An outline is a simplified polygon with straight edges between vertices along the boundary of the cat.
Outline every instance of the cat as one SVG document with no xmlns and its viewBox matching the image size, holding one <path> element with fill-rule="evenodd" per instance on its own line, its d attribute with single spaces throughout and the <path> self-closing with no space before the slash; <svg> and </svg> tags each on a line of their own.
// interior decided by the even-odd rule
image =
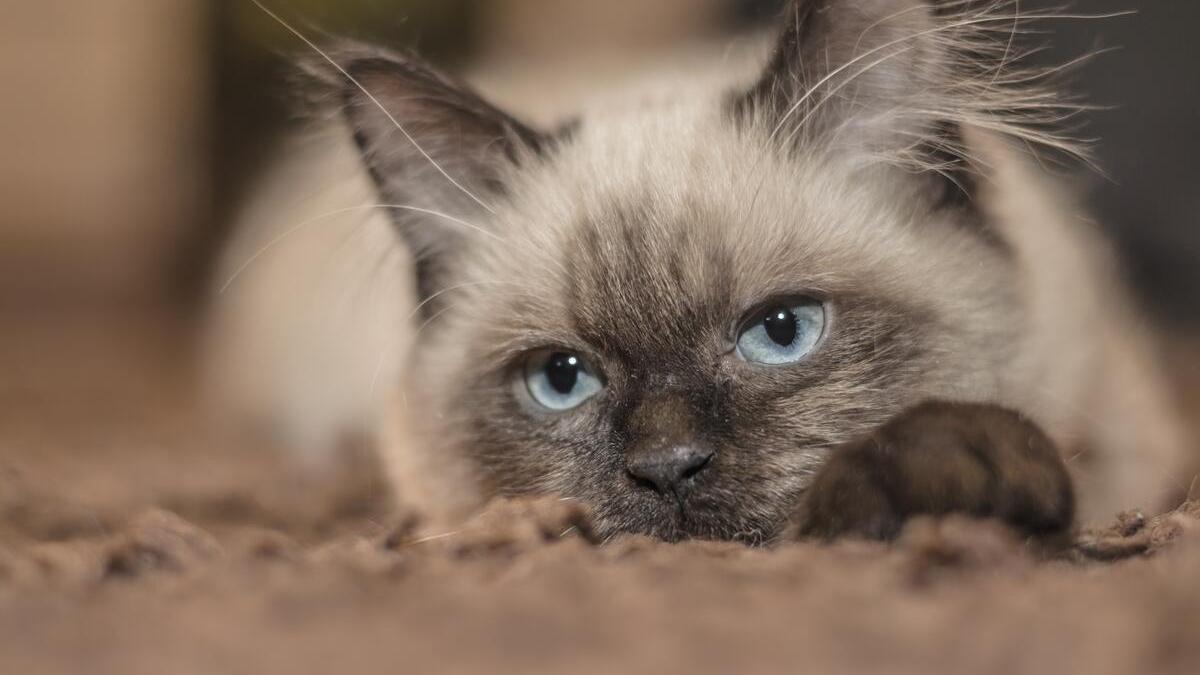
<svg viewBox="0 0 1200 675">
<path fill-rule="evenodd" d="M 389 316 L 416 325 L 406 363 L 395 367 L 398 393 L 388 411 L 383 455 L 400 499 L 455 515 L 496 496 L 547 494 L 586 503 L 602 536 L 637 533 L 669 540 L 708 538 L 762 544 L 793 537 L 894 537 L 914 515 L 958 512 L 999 518 L 1031 536 L 1056 535 L 1130 507 L 1163 507 L 1182 478 L 1183 436 L 1143 323 L 1095 226 L 1025 148 L 1076 149 L 1056 128 L 1074 109 L 1039 73 L 1021 67 L 1017 10 L 1011 3 L 958 0 L 790 0 L 765 65 L 660 82 L 659 95 L 580 114 L 560 126 L 535 128 L 413 56 L 347 44 L 324 52 L 307 67 L 366 171 L 410 262 L 414 309 Z"/>
</svg>

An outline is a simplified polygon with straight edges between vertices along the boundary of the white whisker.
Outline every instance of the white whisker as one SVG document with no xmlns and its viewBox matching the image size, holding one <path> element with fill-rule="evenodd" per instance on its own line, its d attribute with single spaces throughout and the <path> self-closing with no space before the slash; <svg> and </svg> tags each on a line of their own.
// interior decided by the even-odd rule
<svg viewBox="0 0 1200 675">
<path fill-rule="evenodd" d="M 976 26 L 984 26 L 1001 21 L 1008 21 L 1009 17 L 984 16 L 953 22 L 903 36 L 885 43 L 856 56 L 827 74 L 817 82 L 794 103 L 787 110 L 771 132 L 769 140 L 773 141 L 795 113 L 811 99 L 825 85 L 851 68 L 883 51 L 894 48 L 924 37 L 933 36 L 958 29 Z M 1021 18 L 1026 21 L 1043 19 L 1068 20 L 1096 20 L 1129 16 L 1131 11 L 1088 15 L 1080 14 L 1033 14 L 1025 15 Z M 859 71 L 849 79 L 853 80 L 879 64 L 875 63 Z M 889 56 L 894 56 L 910 48 L 906 48 Z M 793 132 L 789 137 L 795 136 Z"/>
<path fill-rule="evenodd" d="M 490 213 L 494 213 L 493 208 L 484 202 L 454 178 L 437 162 L 425 150 L 384 105 L 363 85 L 315 43 L 269 8 L 259 0 L 251 0 L 257 7 L 304 43 L 366 96 L 385 116 L 429 164 L 456 188 L 480 206 Z"/>
<path fill-rule="evenodd" d="M 312 217 L 296 225 L 273 238 L 259 249 L 237 268 L 218 292 L 222 295 L 252 264 L 285 239 L 300 230 L 322 221 L 342 214 L 365 210 L 386 209 L 408 211 L 438 217 L 501 242 L 505 241 L 501 237 L 485 229 L 456 217 L 439 211 L 407 205 L 383 204 L 374 204 L 341 208 Z"/>
<path fill-rule="evenodd" d="M 480 281 L 476 282 L 469 282 L 453 285 L 439 290 L 417 304 L 406 317 L 405 322 L 409 322 L 415 317 L 427 306 L 438 298 L 452 291 L 467 287 L 482 286 L 504 283 L 495 281 Z M 380 350 L 372 376 L 369 392 L 371 396 L 375 395 L 379 378 L 381 374 L 387 351 L 391 344 Z"/>
<path fill-rule="evenodd" d="M 790 143 L 797 133 L 804 129 L 808 121 L 829 101 L 834 98 L 836 94 L 846 87 L 852 84 L 859 77 L 897 56 L 901 55 L 911 50 L 913 46 L 905 46 L 901 50 L 886 55 L 870 63 L 862 69 L 856 72 L 839 84 L 807 112 L 785 139 L 784 144 Z M 806 98 L 817 89 L 815 88 L 803 97 Z"/>
<path fill-rule="evenodd" d="M 1020 0 L 1013 0 L 1013 25 L 1009 35 L 1009 38 L 992 81 L 994 87 L 1007 65 L 1021 24 L 1021 11 Z"/>
</svg>

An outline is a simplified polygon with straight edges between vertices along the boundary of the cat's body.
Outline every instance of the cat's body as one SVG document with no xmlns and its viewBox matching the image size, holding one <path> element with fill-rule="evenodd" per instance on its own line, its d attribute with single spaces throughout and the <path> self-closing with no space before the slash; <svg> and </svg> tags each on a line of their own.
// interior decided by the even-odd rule
<svg viewBox="0 0 1200 675">
<path fill-rule="evenodd" d="M 468 509 L 490 495 L 549 493 L 583 501 L 595 511 L 600 532 L 769 541 L 801 514 L 872 490 L 829 479 L 829 456 L 861 438 L 877 438 L 880 453 L 924 457 L 904 444 L 934 443 L 947 461 L 878 472 L 895 510 L 898 479 L 909 470 L 935 477 L 960 454 L 988 477 L 977 490 L 955 473 L 920 494 L 911 511 L 963 510 L 1006 517 L 1014 493 L 1060 528 L 1071 521 L 1057 459 L 1005 462 L 1036 446 L 1057 447 L 1074 477 L 1085 519 L 1103 518 L 1122 508 L 1160 506 L 1180 481 L 1183 439 L 1144 330 L 1100 239 L 1064 192 L 1005 137 L 1057 142 L 1022 125 L 1049 100 L 1022 90 L 1000 63 L 977 63 L 998 7 L 906 0 L 794 2 L 782 40 L 764 76 L 731 68 L 711 85 L 663 82 L 655 96 L 587 113 L 558 132 L 536 132 L 411 60 L 360 50 L 338 52 L 324 75 L 340 102 L 392 221 L 414 254 L 418 303 L 411 312 L 388 305 L 384 325 L 411 323 L 420 329 L 387 423 L 385 455 L 400 496 L 433 511 Z M 978 403 L 1022 412 L 1013 418 L 971 408 L 939 407 L 932 424 L 1011 426 L 961 441 L 868 435 L 928 399 Z M 990 459 L 979 449 L 998 435 L 1017 440 Z M 1042 444 L 1027 419 L 1046 432 L 1053 445 Z M 968 491 L 996 490 L 982 501 Z"/>
</svg>

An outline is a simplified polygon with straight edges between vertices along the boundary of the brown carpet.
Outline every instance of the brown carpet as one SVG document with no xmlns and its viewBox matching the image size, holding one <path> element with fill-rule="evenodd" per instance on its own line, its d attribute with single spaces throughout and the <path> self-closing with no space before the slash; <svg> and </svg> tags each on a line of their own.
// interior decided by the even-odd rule
<svg viewBox="0 0 1200 675">
<path fill-rule="evenodd" d="M 1048 560 L 992 524 L 958 520 L 913 523 L 894 547 L 855 543 L 756 550 L 709 542 L 668 545 L 635 538 L 600 547 L 589 538 L 586 515 L 572 504 L 554 501 L 498 503 L 463 530 L 432 539 L 414 538 L 411 518 L 391 512 L 369 456 L 352 452 L 336 466 L 300 467 L 269 449 L 230 442 L 206 422 L 195 401 L 190 323 L 132 312 L 84 317 L 10 316 L 0 336 L 0 673 L 190 674 L 195 673 L 671 673 L 783 672 L 994 673 L 1200 673 L 1200 503 L 1149 521 L 1128 514 L 1109 531 L 1083 534 L 1076 548 Z"/>
</svg>

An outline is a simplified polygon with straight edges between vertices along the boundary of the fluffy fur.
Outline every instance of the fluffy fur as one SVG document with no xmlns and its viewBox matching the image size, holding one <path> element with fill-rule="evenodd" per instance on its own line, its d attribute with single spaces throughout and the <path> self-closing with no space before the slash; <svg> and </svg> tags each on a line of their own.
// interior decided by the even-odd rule
<svg viewBox="0 0 1200 675">
<path fill-rule="evenodd" d="M 717 85 L 662 82 L 659 96 L 584 114 L 561 131 L 538 132 L 410 58 L 351 48 L 333 52 L 317 71 L 335 97 L 406 247 L 416 256 L 418 336 L 389 424 L 388 458 L 400 495 L 432 509 L 465 509 L 488 495 L 548 493 L 589 503 L 603 533 L 640 532 L 671 539 L 706 536 L 760 543 L 776 537 L 831 449 L 875 428 L 905 409 L 930 398 L 997 404 L 1026 413 L 1063 449 L 1080 485 L 1085 518 L 1164 500 L 1182 456 L 1179 432 L 1138 322 L 1090 225 L 1016 147 L 1031 144 L 1075 152 L 1056 129 L 1073 107 L 1019 67 L 1017 3 L 907 0 L 799 0 L 791 4 L 766 73 L 729 72 Z M 831 319 L 822 346 L 794 367 L 765 370 L 732 356 L 733 329 L 748 311 L 770 299 L 800 294 L 825 300 Z M 527 354 L 550 346 L 583 354 L 605 378 L 605 391 L 575 411 L 552 415 L 530 402 L 520 379 Z M 647 439 L 668 437 L 712 444 L 717 454 L 690 491 L 671 500 L 638 487 L 624 469 L 624 454 Z"/>
</svg>

